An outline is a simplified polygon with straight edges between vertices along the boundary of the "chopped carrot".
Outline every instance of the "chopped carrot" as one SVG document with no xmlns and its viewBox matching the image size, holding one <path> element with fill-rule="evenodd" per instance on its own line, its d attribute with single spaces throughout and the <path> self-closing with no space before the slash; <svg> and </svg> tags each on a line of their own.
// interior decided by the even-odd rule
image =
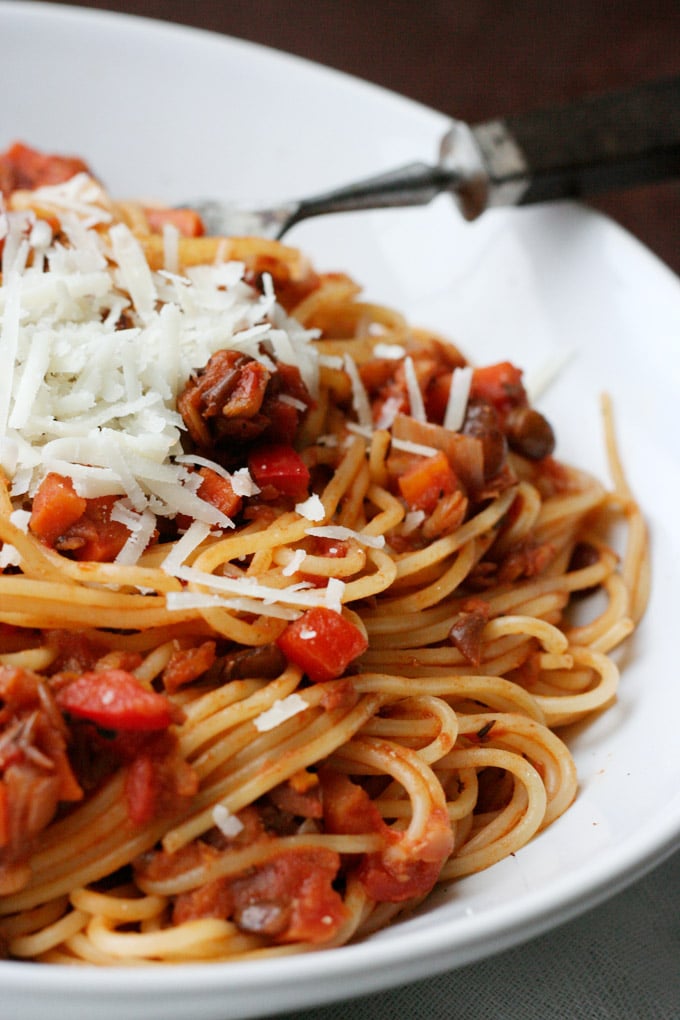
<svg viewBox="0 0 680 1020">
<path fill-rule="evenodd" d="M 51 546 L 85 513 L 87 500 L 77 494 L 70 478 L 51 472 L 44 478 L 34 498 L 29 526 L 31 531 L 44 543 Z"/>
<path fill-rule="evenodd" d="M 439 452 L 433 456 L 423 459 L 398 478 L 398 485 L 402 496 L 412 509 L 419 509 L 429 513 L 433 511 L 442 495 L 450 494 L 460 488 L 458 479 L 443 451 Z"/>
</svg>

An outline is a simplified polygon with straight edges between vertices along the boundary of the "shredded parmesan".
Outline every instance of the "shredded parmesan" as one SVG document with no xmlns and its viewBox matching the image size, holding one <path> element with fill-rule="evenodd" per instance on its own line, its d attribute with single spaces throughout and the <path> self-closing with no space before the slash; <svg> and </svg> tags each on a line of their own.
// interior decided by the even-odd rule
<svg viewBox="0 0 680 1020">
<path fill-rule="evenodd" d="M 381 408 L 379 417 L 376 423 L 376 429 L 390 429 L 401 409 L 401 399 L 393 396 L 387 398 L 384 402 Z"/>
<path fill-rule="evenodd" d="M 343 362 L 345 370 L 349 376 L 352 387 L 352 396 L 353 407 L 358 419 L 359 424 L 367 428 L 371 428 L 372 424 L 372 415 L 370 403 L 367 393 L 362 381 L 356 364 L 351 355 L 346 354 Z"/>
<path fill-rule="evenodd" d="M 118 223 L 103 231 L 112 221 L 111 204 L 98 183 L 84 173 L 63 184 L 37 189 L 30 201 L 57 214 L 62 230 L 57 240 L 31 210 L 0 211 L 0 230 L 4 235 L 0 297 L 0 446 L 3 468 L 11 467 L 12 494 L 33 496 L 44 474 L 53 469 L 72 478 L 77 492 L 86 498 L 113 494 L 128 500 L 136 515 L 173 516 L 180 512 L 211 526 L 231 527 L 230 519 L 198 496 L 183 462 L 181 440 L 185 427 L 175 402 L 187 380 L 219 350 L 233 349 L 255 358 L 275 371 L 275 358 L 297 366 L 311 394 L 318 392 L 319 357 L 311 341 L 318 335 L 290 318 L 276 302 L 270 279 L 261 295 L 244 281 L 245 266 L 235 261 L 188 267 L 182 277 L 176 274 L 176 237 L 169 228 L 163 234 L 165 269 L 155 273 L 149 268 L 141 245 L 125 225 Z M 236 495 L 252 495 L 258 490 L 246 470 L 230 477 Z M 144 534 L 137 528 L 123 557 L 133 556 Z"/>
<path fill-rule="evenodd" d="M 253 496 L 260 492 L 260 488 L 255 482 L 250 473 L 247 467 L 242 467 L 234 472 L 231 476 L 232 489 L 237 496 L 246 497 Z"/>
<path fill-rule="evenodd" d="M 295 505 L 296 512 L 308 520 L 313 521 L 320 521 L 324 519 L 326 515 L 325 509 L 321 500 L 317 494 L 314 494 L 306 500 Z"/>
<path fill-rule="evenodd" d="M 21 566 L 21 559 L 18 550 L 8 542 L 4 542 L 0 547 L 0 570 L 12 566 Z"/>
<path fill-rule="evenodd" d="M 409 356 L 404 359 L 404 365 L 405 379 L 408 393 L 411 417 L 418 421 L 423 422 L 427 421 L 427 418 L 422 395 L 416 374 L 413 359 Z"/>
<path fill-rule="evenodd" d="M 244 829 L 244 825 L 237 816 L 231 813 L 226 805 L 219 803 L 213 807 L 212 814 L 213 820 L 216 826 L 226 838 L 234 838 Z"/>
<path fill-rule="evenodd" d="M 113 507 L 110 519 L 118 521 L 128 528 L 130 535 L 116 557 L 115 562 L 127 565 L 136 563 L 153 536 L 156 526 L 156 517 L 150 510 L 146 509 L 140 514 L 130 509 L 123 500 L 118 500 Z"/>
<path fill-rule="evenodd" d="M 426 516 L 424 511 L 420 510 L 415 510 L 413 511 L 409 511 L 405 516 L 402 526 L 402 534 L 407 535 L 413 532 L 424 521 Z"/>
<path fill-rule="evenodd" d="M 28 524 L 31 516 L 30 512 L 22 509 L 16 509 L 10 515 L 10 522 L 26 534 L 28 531 Z"/>
<path fill-rule="evenodd" d="M 325 601 L 326 607 L 340 613 L 342 609 L 342 602 L 346 585 L 344 582 L 336 578 L 329 578 L 325 592 Z"/>
<path fill-rule="evenodd" d="M 304 412 L 307 410 L 307 404 L 304 402 L 288 394 L 284 393 L 279 395 L 278 399 L 280 402 L 288 405 L 299 411 Z"/>
<path fill-rule="evenodd" d="M 300 617 L 300 611 L 273 603 L 261 602 L 247 598 L 226 598 L 220 595 L 190 590 L 186 590 L 178 592 L 168 592 L 165 597 L 166 609 L 170 612 L 184 612 L 188 610 L 219 608 L 229 611 L 256 614 L 289 621 Z"/>
<path fill-rule="evenodd" d="M 287 564 L 283 567 L 281 572 L 285 576 L 292 576 L 300 569 L 307 555 L 304 549 L 296 549 Z"/>
<path fill-rule="evenodd" d="M 210 532 L 210 527 L 202 521 L 193 521 L 183 536 L 173 545 L 171 550 L 160 565 L 163 571 L 174 576 L 179 568 L 206 538 Z"/>
<path fill-rule="evenodd" d="M 255 728 L 260 732 L 265 732 L 273 729 L 308 708 L 307 702 L 298 694 L 294 693 L 283 699 L 277 699 L 269 709 L 262 713 L 254 719 Z"/>
<path fill-rule="evenodd" d="M 327 525 L 329 526 L 314 527 L 307 529 L 307 534 L 312 536 L 340 540 L 353 539 L 360 543 L 373 548 L 382 548 L 385 544 L 385 540 L 384 536 L 371 536 L 340 525 Z"/>
<path fill-rule="evenodd" d="M 373 349 L 373 353 L 376 358 L 392 360 L 398 360 L 402 358 L 406 355 L 406 351 L 400 344 L 390 344 L 382 342 L 376 344 Z"/>
<path fill-rule="evenodd" d="M 248 600 L 249 608 L 242 611 L 269 613 L 268 607 L 287 607 L 304 609 L 322 606 L 333 608 L 340 607 L 345 585 L 339 580 L 331 578 L 325 590 L 304 582 L 290 585 L 285 588 L 275 588 L 259 583 L 255 577 L 245 576 L 232 577 L 208 573 L 182 564 L 174 573 L 179 579 L 197 585 L 202 590 L 214 595 L 232 596 L 239 600 Z M 269 615 L 278 615 L 272 611 Z"/>
<path fill-rule="evenodd" d="M 473 372 L 472 367 L 456 367 L 452 374 L 447 405 L 443 422 L 444 428 L 453 431 L 459 431 L 464 423 Z"/>
<path fill-rule="evenodd" d="M 439 451 L 432 447 L 403 439 L 392 437 L 391 443 L 394 448 L 402 451 L 426 457 L 431 457 L 436 455 Z"/>
</svg>

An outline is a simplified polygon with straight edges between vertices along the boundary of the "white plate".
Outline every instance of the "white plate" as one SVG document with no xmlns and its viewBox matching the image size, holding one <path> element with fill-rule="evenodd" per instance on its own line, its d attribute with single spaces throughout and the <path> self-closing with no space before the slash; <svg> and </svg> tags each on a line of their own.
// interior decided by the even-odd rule
<svg viewBox="0 0 680 1020">
<path fill-rule="evenodd" d="M 620 700 L 612 710 L 583 729 L 571 741 L 581 780 L 579 799 L 565 816 L 515 857 L 436 896 L 418 915 L 360 946 L 260 963 L 111 971 L 0 963 L 2 1017 L 119 1020 L 229 1020 L 300 1007 L 379 989 L 476 960 L 562 922 L 620 888 L 671 851 L 680 834 L 680 685 L 677 674 L 677 589 L 674 576 L 680 563 L 680 530 L 677 525 L 680 467 L 675 430 L 680 382 L 680 287 L 675 276 L 627 234 L 603 218 L 574 204 L 485 214 L 477 224 L 463 224 L 447 198 L 425 209 L 353 215 L 304 223 L 290 235 L 323 269 L 345 269 L 365 284 L 369 296 L 399 306 L 413 321 L 447 332 L 477 361 L 511 358 L 531 372 L 557 353 L 574 354 L 541 403 L 559 432 L 559 456 L 606 474 L 597 400 L 602 389 L 612 392 L 629 477 L 646 509 L 653 537 L 654 589 L 648 616 L 626 651 Z M 143 195 L 171 201 L 195 195 L 221 195 L 253 203 L 301 195 L 416 159 L 434 157 L 445 118 L 374 87 L 250 44 L 157 23 L 36 4 L 11 3 L 0 6 L 1 148 L 16 138 L 48 150 L 83 154 L 117 196 Z"/>
</svg>

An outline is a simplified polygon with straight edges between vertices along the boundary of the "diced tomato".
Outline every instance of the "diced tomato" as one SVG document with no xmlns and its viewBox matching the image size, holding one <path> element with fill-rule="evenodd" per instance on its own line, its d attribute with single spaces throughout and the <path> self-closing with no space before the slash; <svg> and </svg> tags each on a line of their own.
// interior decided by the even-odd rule
<svg viewBox="0 0 680 1020">
<path fill-rule="evenodd" d="M 290 444 L 294 442 L 299 428 L 301 413 L 296 407 L 278 398 L 267 399 L 263 411 L 269 419 L 269 424 L 263 434 L 263 441 L 271 441 L 277 444 Z"/>
<path fill-rule="evenodd" d="M 16 142 L 5 152 L 0 155 L 0 180 L 1 190 L 8 194 L 13 190 L 26 189 L 34 189 L 41 186 L 62 183 L 80 172 L 89 172 L 87 165 L 80 158 L 46 154 L 33 149 L 20 142 Z"/>
<path fill-rule="evenodd" d="M 453 843 L 451 828 L 446 812 L 440 808 L 432 808 L 424 838 L 417 847 L 406 848 L 400 853 L 405 834 L 389 828 L 365 790 L 346 776 L 323 768 L 319 773 L 323 794 L 324 830 L 336 834 L 355 834 L 378 833 L 385 840 L 385 851 L 363 855 L 357 868 L 357 876 L 370 897 L 378 902 L 400 902 L 425 895 L 435 884 L 444 862 L 451 851 Z"/>
<path fill-rule="evenodd" d="M 376 833 L 389 840 L 391 834 L 379 811 L 363 788 L 348 777 L 329 768 L 321 768 L 318 773 L 323 793 L 322 797 L 324 825 L 326 831 L 336 834 L 358 835 Z"/>
<path fill-rule="evenodd" d="M 322 607 L 316 607 L 305 612 L 301 617 L 289 624 L 277 640 L 277 644 L 289 660 L 302 668 L 309 679 L 316 683 L 339 678 L 351 662 L 365 651 L 368 646 L 367 638 L 356 626 L 336 611 Z"/>
<path fill-rule="evenodd" d="M 82 517 L 87 505 L 87 500 L 77 494 L 70 478 L 52 472 L 47 474 L 41 483 L 34 497 L 29 525 L 30 530 L 44 543 L 51 546 L 77 521 Z"/>
<path fill-rule="evenodd" d="M 274 490 L 274 493 L 300 500 L 307 496 L 310 478 L 309 471 L 302 459 L 292 446 L 285 444 L 272 444 L 255 448 L 248 456 L 248 467 L 253 478 L 266 499 L 268 490 Z"/>
<path fill-rule="evenodd" d="M 461 486 L 443 450 L 432 456 L 421 460 L 398 478 L 398 484 L 401 494 L 411 508 L 431 513 L 435 509 L 440 497 L 454 492 Z"/>
<path fill-rule="evenodd" d="M 177 897 L 173 912 L 174 924 L 205 917 L 231 918 L 242 931 L 270 939 L 275 943 L 303 942 L 322 943 L 331 939 L 348 915 L 341 897 L 332 886 L 340 866 L 339 854 L 324 848 L 300 848 L 281 852 L 263 864 L 240 875 L 215 879 Z M 203 843 L 198 857 L 195 842 L 172 855 L 184 869 L 203 863 L 211 850 Z"/>
<path fill-rule="evenodd" d="M 242 498 L 235 494 L 229 479 L 207 467 L 202 467 L 199 472 L 203 480 L 200 485 L 198 491 L 200 498 L 213 505 L 228 517 L 233 517 L 240 511 L 242 504 Z"/>
<path fill-rule="evenodd" d="M 164 729 L 181 717 L 174 705 L 164 696 L 148 689 L 131 673 L 118 669 L 85 672 L 57 692 L 56 699 L 61 710 L 77 718 L 86 719 L 106 729 L 132 731 L 152 731 Z"/>
<path fill-rule="evenodd" d="M 174 226 L 183 237 L 196 237 L 203 236 L 205 232 L 204 224 L 200 216 L 195 210 L 187 208 L 143 207 L 151 232 L 161 233 L 166 224 Z"/>
<path fill-rule="evenodd" d="M 492 365 L 476 368 L 473 372 L 469 398 L 484 400 L 491 404 L 502 417 L 513 408 L 527 405 L 527 395 L 522 382 L 522 371 L 509 362 L 502 362 Z"/>
<path fill-rule="evenodd" d="M 129 765 L 125 778 L 125 792 L 128 814 L 133 823 L 139 825 L 145 824 L 153 817 L 155 804 L 155 794 L 154 771 L 152 759 L 146 755 L 140 755 Z"/>
<path fill-rule="evenodd" d="M 311 550 L 313 555 L 330 558 L 345 558 L 348 551 L 348 546 L 346 540 L 330 538 L 319 536 L 312 536 L 311 543 Z"/>
<path fill-rule="evenodd" d="M 347 915 L 342 899 L 332 886 L 340 865 L 339 855 L 325 848 L 300 848 L 281 853 L 250 873 L 232 880 L 231 888 L 235 909 L 235 919 L 242 929 L 270 935 L 279 943 L 302 942 L 321 943 L 331 938 Z M 260 903 L 276 916 L 274 927 L 280 929 L 267 932 L 261 928 L 262 911 L 251 910 Z"/>
<path fill-rule="evenodd" d="M 358 877 L 369 896 L 379 902 L 401 902 L 426 895 L 436 883 L 444 863 L 452 850 L 453 842 L 448 818 L 443 811 L 438 811 L 432 818 L 431 831 L 428 835 L 432 846 L 432 852 L 427 844 L 401 856 L 397 852 L 392 859 L 386 852 L 366 854 L 358 868 Z"/>
<path fill-rule="evenodd" d="M 134 824 L 143 825 L 160 815 L 173 813 L 181 805 L 182 799 L 195 795 L 198 788 L 198 776 L 194 769 L 183 759 L 173 747 L 164 750 L 152 746 L 149 750 L 139 753 L 128 766 L 125 778 L 125 792 L 128 814 Z"/>
</svg>

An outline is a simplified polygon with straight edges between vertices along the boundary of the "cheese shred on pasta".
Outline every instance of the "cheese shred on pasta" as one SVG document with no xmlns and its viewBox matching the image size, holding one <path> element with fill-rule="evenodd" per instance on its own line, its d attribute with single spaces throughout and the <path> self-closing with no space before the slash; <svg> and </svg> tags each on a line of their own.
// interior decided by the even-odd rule
<svg viewBox="0 0 680 1020">
<path fill-rule="evenodd" d="M 62 182 L 9 189 L 0 212 L 0 467 L 0 944 L 8 958 L 103 965 L 243 959 L 340 945 L 384 927 L 438 884 L 478 872 L 514 853 L 568 809 L 578 792 L 574 762 L 558 731 L 611 705 L 620 679 L 611 653 L 636 628 L 649 592 L 646 529 L 616 455 L 610 408 L 604 408 L 614 488 L 554 458 L 551 426 L 530 405 L 520 372 L 510 363 L 474 368 L 451 343 L 412 327 L 393 310 L 364 301 L 353 281 L 341 273 L 318 273 L 296 248 L 255 238 L 184 236 L 169 212 L 116 201 L 83 168 Z M 616 553 L 607 538 L 623 519 L 626 547 Z"/>
</svg>

